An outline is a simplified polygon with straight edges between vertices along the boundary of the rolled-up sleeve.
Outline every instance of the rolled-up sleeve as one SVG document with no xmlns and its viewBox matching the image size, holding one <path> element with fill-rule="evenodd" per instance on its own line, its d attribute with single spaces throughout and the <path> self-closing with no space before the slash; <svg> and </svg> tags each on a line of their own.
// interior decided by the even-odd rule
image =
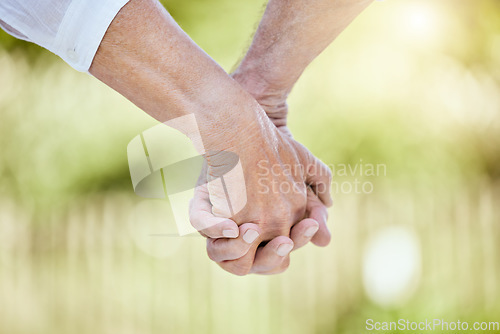
<svg viewBox="0 0 500 334">
<path fill-rule="evenodd" d="M 47 49 L 60 57 L 77 71 L 87 72 L 91 65 L 98 48 L 110 24 L 119 11 L 130 0 L 0 0 L 0 27 L 8 33 L 18 38 L 35 43 Z"/>
</svg>

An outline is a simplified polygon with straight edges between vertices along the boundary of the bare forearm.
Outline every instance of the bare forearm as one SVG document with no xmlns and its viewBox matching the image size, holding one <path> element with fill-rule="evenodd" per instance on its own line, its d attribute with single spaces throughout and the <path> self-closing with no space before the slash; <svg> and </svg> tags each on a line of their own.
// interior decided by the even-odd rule
<svg viewBox="0 0 500 334">
<path fill-rule="evenodd" d="M 241 83 L 259 99 L 262 94 L 275 94 L 277 98 L 283 99 L 287 95 L 306 67 L 317 56 L 374 0 L 270 0 L 250 48 L 234 76 Z"/>
<path fill-rule="evenodd" d="M 119 13 L 109 28 L 94 59 L 90 73 L 126 97 L 142 109 L 162 122 L 190 114 L 195 114 L 206 152 L 206 173 L 210 182 L 206 184 L 213 216 L 231 218 L 238 224 L 250 222 L 258 224 L 260 241 L 266 241 L 281 235 L 289 235 L 291 226 L 304 217 L 307 207 L 307 185 L 314 189 L 327 189 L 318 195 L 323 203 L 330 205 L 329 188 L 324 186 L 330 182 L 328 170 L 303 147 L 287 136 L 283 136 L 270 121 L 257 101 L 230 77 L 185 34 L 156 0 L 132 0 Z M 253 253 L 249 253 L 249 261 L 243 269 L 235 265 L 239 273 L 248 273 L 253 263 Z M 236 168 L 222 151 L 234 152 L 239 159 Z M 290 191 L 282 192 L 269 186 L 288 184 Z M 266 168 L 272 168 L 273 173 L 259 171 L 262 162 L 266 162 Z M 289 174 L 287 166 L 305 166 Z M 230 175 L 224 174 L 228 165 L 232 167 Z M 252 245 L 254 254 L 259 243 Z"/>
<path fill-rule="evenodd" d="M 90 69 L 90 73 L 120 93 L 159 121 L 163 122 L 188 114 L 195 114 L 201 133 L 207 149 L 218 150 L 225 149 L 221 145 L 236 134 L 230 132 L 239 124 L 258 124 L 259 107 L 252 97 L 237 84 L 204 52 L 188 37 L 159 3 L 154 0 L 132 0 L 119 13 L 109 28 L 102 42 Z"/>
</svg>

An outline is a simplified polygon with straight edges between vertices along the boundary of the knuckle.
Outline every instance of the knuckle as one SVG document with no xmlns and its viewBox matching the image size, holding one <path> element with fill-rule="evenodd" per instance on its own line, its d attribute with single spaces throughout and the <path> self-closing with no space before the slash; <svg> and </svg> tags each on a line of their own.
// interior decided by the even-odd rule
<svg viewBox="0 0 500 334">
<path fill-rule="evenodd" d="M 190 212 L 189 219 L 190 223 L 193 227 L 199 231 L 202 229 L 198 227 L 202 226 L 201 225 L 201 218 L 198 212 L 192 212 L 191 214 Z"/>
<path fill-rule="evenodd" d="M 245 276 L 249 274 L 251 269 L 250 266 L 237 263 L 237 261 L 233 261 L 229 262 L 223 262 L 218 264 L 225 270 L 235 275 L 240 276 Z"/>
<path fill-rule="evenodd" d="M 245 269 L 237 268 L 238 269 L 233 269 L 232 273 L 238 276 L 245 276 L 249 274 L 249 270 Z"/>
<path fill-rule="evenodd" d="M 236 248 L 235 248 L 225 254 L 225 259 L 230 260 L 235 260 L 240 258 L 246 254 L 246 249 L 245 249 L 242 247 L 238 247 Z"/>
<path fill-rule="evenodd" d="M 276 215 L 279 220 L 288 222 L 289 221 L 292 219 L 292 206 L 294 206 L 292 202 L 291 205 L 287 204 L 283 204 L 277 207 L 275 210 Z"/>
<path fill-rule="evenodd" d="M 200 229 L 199 232 L 204 235 L 208 236 L 210 238 L 214 238 L 218 237 L 218 231 L 212 228 L 207 228 L 203 229 Z"/>
<path fill-rule="evenodd" d="M 215 262 L 219 262 L 218 256 L 216 256 L 216 254 L 212 251 L 207 250 L 207 254 L 210 260 L 214 261 Z"/>
<path fill-rule="evenodd" d="M 212 239 L 207 239 L 207 244 L 206 248 L 207 250 L 207 254 L 210 259 L 211 260 L 217 262 L 218 258 L 217 253 L 214 246 L 214 240 Z"/>
<path fill-rule="evenodd" d="M 289 256 L 285 259 L 284 259 L 282 263 L 279 267 L 276 273 L 282 273 L 286 271 L 289 268 L 290 264 L 290 258 Z"/>
<path fill-rule="evenodd" d="M 247 248 L 240 244 L 233 244 L 229 248 L 227 242 L 232 242 L 224 239 L 212 238 L 214 239 L 207 239 L 207 254 L 210 259 L 215 262 L 230 261 L 236 260 L 242 257 L 246 254 Z M 219 242 L 225 243 L 220 248 Z M 235 265 L 239 265 L 236 262 Z"/>
<path fill-rule="evenodd" d="M 294 214 L 293 214 L 291 209 L 289 210 L 284 214 L 282 216 L 284 222 L 287 223 L 293 222 Z"/>
<path fill-rule="evenodd" d="M 293 194 L 293 196 L 291 196 L 292 200 L 294 203 L 295 204 L 306 201 L 305 200 L 305 199 L 307 192 L 307 187 L 305 183 L 303 182 L 299 182 L 301 183 L 294 183 Z"/>
</svg>

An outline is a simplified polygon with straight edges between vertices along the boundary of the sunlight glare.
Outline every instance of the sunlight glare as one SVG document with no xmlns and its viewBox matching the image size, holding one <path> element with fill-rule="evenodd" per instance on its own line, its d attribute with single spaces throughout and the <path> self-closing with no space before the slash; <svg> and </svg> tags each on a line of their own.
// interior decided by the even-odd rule
<svg viewBox="0 0 500 334">
<path fill-rule="evenodd" d="M 408 33 L 417 38 L 428 39 L 435 37 L 435 35 L 439 30 L 439 21 L 437 17 L 436 9 L 426 4 L 419 3 L 412 6 L 408 6 L 406 17 L 405 19 Z"/>
<path fill-rule="evenodd" d="M 420 243 L 415 232 L 403 226 L 390 226 L 381 230 L 375 235 L 369 241 L 365 249 L 363 265 L 363 281 L 366 293 L 372 301 L 382 306 L 390 306 L 399 305 L 403 303 L 414 293 L 420 279 L 421 267 L 421 254 Z"/>
</svg>

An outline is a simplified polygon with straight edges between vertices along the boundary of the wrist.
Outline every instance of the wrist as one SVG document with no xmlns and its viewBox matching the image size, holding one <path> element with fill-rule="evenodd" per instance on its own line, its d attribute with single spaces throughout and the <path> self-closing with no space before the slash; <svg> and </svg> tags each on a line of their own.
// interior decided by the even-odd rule
<svg viewBox="0 0 500 334">
<path fill-rule="evenodd" d="M 195 105 L 191 109 L 196 118 L 200 134 L 202 138 L 205 150 L 210 151 L 231 151 L 244 150 L 248 147 L 274 142 L 271 138 L 275 130 L 263 109 L 256 100 L 226 75 L 226 77 L 229 81 L 230 85 L 225 85 L 222 80 L 218 81 L 219 85 L 216 93 L 211 94 L 211 97 L 203 97 L 197 101 L 193 101 Z"/>
<path fill-rule="evenodd" d="M 231 75 L 235 81 L 236 81 L 262 105 L 271 106 L 277 106 L 285 103 L 292 86 L 285 80 L 277 75 L 275 75 L 264 66 L 260 65 L 248 60 L 245 60 Z"/>
<path fill-rule="evenodd" d="M 250 69 L 240 66 L 232 75 L 233 79 L 255 99 L 264 110 L 271 121 L 277 128 L 286 127 L 287 123 L 288 106 L 286 101 L 290 90 L 285 85 L 281 86 L 272 83 L 263 76 L 262 72 L 255 69 Z"/>
</svg>

